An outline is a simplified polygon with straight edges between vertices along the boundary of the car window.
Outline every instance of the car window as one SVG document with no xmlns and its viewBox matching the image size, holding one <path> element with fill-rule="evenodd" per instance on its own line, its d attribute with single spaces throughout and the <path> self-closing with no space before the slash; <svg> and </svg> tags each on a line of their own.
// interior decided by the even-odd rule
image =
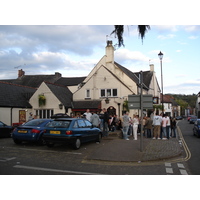
<svg viewBox="0 0 200 200">
<path fill-rule="evenodd" d="M 51 127 L 64 128 L 68 128 L 70 124 L 70 121 L 54 121 L 50 122 L 47 126 L 47 127 Z"/>
<path fill-rule="evenodd" d="M 197 124 L 200 125 L 200 120 L 199 121 L 198 119 Z"/>
<path fill-rule="evenodd" d="M 73 128 L 78 128 L 78 124 L 76 120 L 73 126 Z"/>
<path fill-rule="evenodd" d="M 91 127 L 92 125 L 89 121 L 85 120 L 86 126 L 87 127 Z"/>
<path fill-rule="evenodd" d="M 0 126 L 3 126 L 4 125 L 1 121 L 0 124 Z"/>
<path fill-rule="evenodd" d="M 38 120 L 40 119 L 36 120 L 32 120 L 27 122 L 28 123 L 22 124 L 25 126 L 38 126 L 44 122 L 44 120 Z"/>
<path fill-rule="evenodd" d="M 85 128 L 86 126 L 84 120 L 78 120 L 78 127 L 81 128 Z"/>
</svg>

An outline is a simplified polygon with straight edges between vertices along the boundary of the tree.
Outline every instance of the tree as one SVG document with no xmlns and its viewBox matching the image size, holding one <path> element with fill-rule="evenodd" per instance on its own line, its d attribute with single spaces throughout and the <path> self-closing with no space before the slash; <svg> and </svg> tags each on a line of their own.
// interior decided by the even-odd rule
<svg viewBox="0 0 200 200">
<path fill-rule="evenodd" d="M 114 34 L 116 35 L 114 36 L 118 38 L 118 47 L 124 46 L 123 36 L 124 30 L 124 25 L 115 25 L 114 28 L 115 28 L 111 34 L 111 35 Z M 139 35 L 141 38 L 143 43 L 143 40 L 147 31 L 148 31 L 149 28 L 150 30 L 150 26 L 148 25 L 138 25 L 138 29 Z"/>
</svg>

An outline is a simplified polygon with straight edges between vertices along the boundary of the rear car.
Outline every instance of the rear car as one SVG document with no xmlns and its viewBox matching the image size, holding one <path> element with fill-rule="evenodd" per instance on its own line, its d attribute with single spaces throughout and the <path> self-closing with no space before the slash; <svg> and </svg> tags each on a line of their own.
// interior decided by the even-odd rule
<svg viewBox="0 0 200 200">
<path fill-rule="evenodd" d="M 0 138 L 4 138 L 11 137 L 11 132 L 13 131 L 14 127 L 6 125 L 6 124 L 0 121 Z"/>
<path fill-rule="evenodd" d="M 40 144 L 44 144 L 44 140 L 43 140 L 42 136 L 44 132 L 45 127 L 48 123 L 52 121 L 52 119 L 34 119 L 27 122 L 22 125 L 15 128 L 12 133 L 12 137 L 13 141 L 17 144 L 19 144 L 25 141 L 28 142 L 36 142 Z"/>
<path fill-rule="evenodd" d="M 197 116 L 191 116 L 189 120 L 190 125 L 191 124 L 194 124 L 197 119 Z"/>
<path fill-rule="evenodd" d="M 199 139 L 200 135 L 200 119 L 197 119 L 195 123 L 194 124 L 193 131 L 193 135 L 196 135 Z"/>
<path fill-rule="evenodd" d="M 81 118 L 59 118 L 61 119 L 56 119 L 48 124 L 45 131 L 44 130 L 43 138 L 45 141 L 48 147 L 52 147 L 57 143 L 61 143 L 68 144 L 72 145 L 74 149 L 79 149 L 82 143 L 92 141 L 100 142 L 102 137 L 102 133 L 100 129 L 93 126 L 88 120 Z"/>
</svg>

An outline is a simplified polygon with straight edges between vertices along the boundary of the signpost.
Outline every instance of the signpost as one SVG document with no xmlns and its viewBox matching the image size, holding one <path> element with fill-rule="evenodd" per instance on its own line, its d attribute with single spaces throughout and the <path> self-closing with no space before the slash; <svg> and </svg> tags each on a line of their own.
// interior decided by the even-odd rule
<svg viewBox="0 0 200 200">
<path fill-rule="evenodd" d="M 141 153 L 143 150 L 143 109 L 152 109 L 153 107 L 153 96 L 151 95 L 143 95 L 143 74 L 141 70 L 140 75 L 140 80 L 139 78 L 141 89 L 140 95 L 128 95 L 128 105 L 129 109 L 140 109 L 141 111 L 141 130 L 140 149 Z"/>
</svg>

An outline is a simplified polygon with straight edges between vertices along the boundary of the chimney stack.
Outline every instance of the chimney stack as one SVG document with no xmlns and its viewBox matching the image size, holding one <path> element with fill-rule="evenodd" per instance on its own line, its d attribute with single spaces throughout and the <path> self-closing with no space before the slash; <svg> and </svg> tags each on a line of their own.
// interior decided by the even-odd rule
<svg viewBox="0 0 200 200">
<path fill-rule="evenodd" d="M 18 70 L 18 78 L 20 78 L 25 75 L 25 70 L 24 72 L 21 68 L 21 70 Z"/>
</svg>

